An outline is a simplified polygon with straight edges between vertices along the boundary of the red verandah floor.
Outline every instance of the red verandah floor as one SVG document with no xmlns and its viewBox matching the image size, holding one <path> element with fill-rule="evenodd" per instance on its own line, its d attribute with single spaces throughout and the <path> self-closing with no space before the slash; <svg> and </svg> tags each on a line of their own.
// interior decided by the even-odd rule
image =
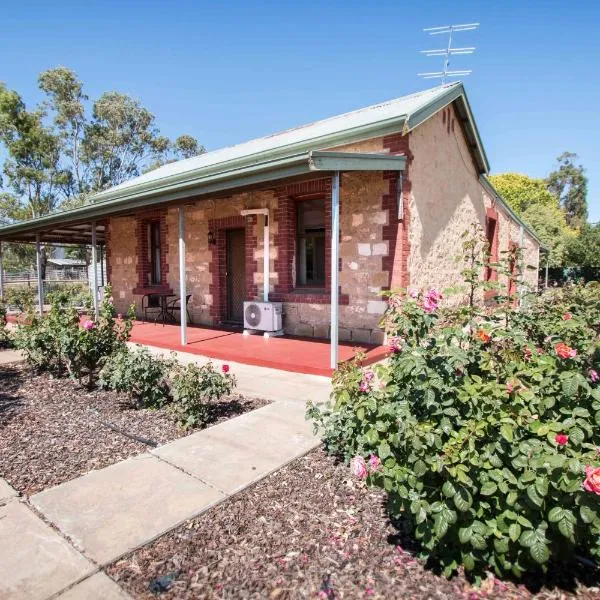
<svg viewBox="0 0 600 600">
<path fill-rule="evenodd" d="M 245 336 L 240 332 L 193 326 L 188 326 L 188 346 L 180 346 L 180 325 L 166 325 L 137 321 L 133 325 L 131 342 L 173 350 L 183 351 L 212 358 L 294 372 L 326 376 L 330 376 L 333 371 L 329 368 L 330 354 L 330 346 L 328 341 L 291 337 L 265 338 L 261 335 Z M 342 343 L 339 346 L 339 362 L 352 359 L 358 350 L 366 354 L 365 364 L 370 364 L 384 358 L 388 353 L 388 347 Z"/>
</svg>

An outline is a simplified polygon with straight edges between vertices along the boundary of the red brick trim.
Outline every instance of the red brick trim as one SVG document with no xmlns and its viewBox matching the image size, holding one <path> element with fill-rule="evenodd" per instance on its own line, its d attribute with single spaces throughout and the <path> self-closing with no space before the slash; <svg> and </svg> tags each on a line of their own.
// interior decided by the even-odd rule
<svg viewBox="0 0 600 600">
<path fill-rule="evenodd" d="M 136 243 L 137 261 L 136 270 L 138 277 L 138 285 L 133 291 L 135 295 L 150 293 L 144 290 L 153 289 L 159 291 L 164 291 L 168 289 L 167 276 L 169 269 L 167 257 L 169 248 L 168 245 L 168 226 L 166 217 L 167 213 L 166 209 L 150 211 L 140 212 L 136 213 Z M 150 270 L 150 263 L 148 255 L 148 228 L 149 224 L 157 221 L 160 225 L 160 234 L 161 254 L 160 263 L 161 279 L 159 285 L 151 285 L 149 280 Z"/>
<path fill-rule="evenodd" d="M 112 268 L 112 246 L 111 221 L 109 218 L 105 223 L 105 231 L 104 235 L 105 239 L 105 249 L 104 256 L 105 254 L 106 272 L 106 280 L 109 285 L 111 284 Z"/>
<path fill-rule="evenodd" d="M 277 274 L 278 282 L 274 288 L 273 300 L 280 298 L 292 293 L 295 286 L 294 275 L 296 244 L 296 202 L 309 199 L 324 198 L 325 202 L 325 247 L 329 250 L 331 243 L 331 178 L 322 178 L 282 186 L 275 188 L 274 193 L 277 200 L 277 208 L 274 212 L 274 219 L 278 226 L 278 231 L 274 238 L 274 244 L 277 249 L 277 258 L 274 262 L 274 269 Z M 325 292 L 331 289 L 331 252 L 325 251 Z"/>
<path fill-rule="evenodd" d="M 409 178 L 409 168 L 412 157 L 409 146 L 409 135 L 396 134 L 384 136 L 383 141 L 384 148 L 393 154 L 399 154 L 407 156 L 406 167 L 402 174 L 402 194 L 404 209 L 401 222 L 398 218 L 398 187 L 399 175 L 397 171 L 383 171 L 383 178 L 388 181 L 389 187 L 388 192 L 382 196 L 382 210 L 388 210 L 388 224 L 382 228 L 382 239 L 388 242 L 388 254 L 382 258 L 382 270 L 388 272 L 388 288 L 406 288 L 410 285 L 408 265 L 410 253 L 409 228 L 410 224 L 410 209 L 409 205 L 411 184 Z"/>
<path fill-rule="evenodd" d="M 226 231 L 232 229 L 245 229 L 245 295 L 248 300 L 257 298 L 257 287 L 254 281 L 254 275 L 257 271 L 257 263 L 254 257 L 254 252 L 257 247 L 257 236 L 256 231 L 257 215 L 246 216 L 237 215 L 223 218 L 209 220 L 209 230 L 213 233 L 216 243 L 211 247 L 212 257 L 209 270 L 212 275 L 212 282 L 208 287 L 213 300 L 210 313 L 215 323 L 222 323 L 227 317 L 226 250 Z"/>
</svg>

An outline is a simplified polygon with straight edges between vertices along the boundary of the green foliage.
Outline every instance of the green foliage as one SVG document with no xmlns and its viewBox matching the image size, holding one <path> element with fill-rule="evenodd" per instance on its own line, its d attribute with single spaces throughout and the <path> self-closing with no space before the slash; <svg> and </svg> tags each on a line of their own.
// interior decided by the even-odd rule
<svg viewBox="0 0 600 600">
<path fill-rule="evenodd" d="M 103 388 L 125 393 L 136 406 L 159 408 L 167 404 L 171 399 L 168 381 L 169 373 L 173 363 L 169 360 L 154 356 L 146 348 L 138 347 L 132 351 L 125 348 L 110 357 L 100 372 L 99 383 Z"/>
<path fill-rule="evenodd" d="M 546 183 L 543 179 L 532 178 L 524 174 L 512 173 L 504 173 L 490 176 L 489 179 L 493 186 L 508 203 L 515 212 L 520 215 L 531 206 L 558 206 L 558 197 L 548 190 Z"/>
<path fill-rule="evenodd" d="M 600 389 L 593 373 L 600 370 L 600 286 L 571 286 L 541 299 L 530 297 L 519 310 L 508 303 L 489 311 L 476 305 L 445 309 L 430 305 L 431 292 L 410 297 L 400 294 L 392 296 L 383 322 L 394 351 L 388 363 L 364 371 L 359 362 L 341 367 L 333 378 L 333 407 L 328 411 L 309 406 L 309 414 L 320 428 L 327 450 L 344 458 L 377 456 L 382 463 L 369 469 L 368 482 L 387 490 L 389 511 L 394 518 L 402 520 L 420 543 L 423 556 L 437 561 L 447 577 L 461 565 L 474 576 L 491 567 L 500 575 L 546 569 L 549 560 L 568 561 L 577 553 L 600 558 L 600 497 L 582 487 L 586 465 L 600 466 Z"/>
<path fill-rule="evenodd" d="M 6 304 L 11 307 L 14 307 L 22 312 L 29 313 L 33 311 L 35 304 L 35 293 L 33 289 L 25 286 L 11 286 L 6 288 L 5 293 Z"/>
<path fill-rule="evenodd" d="M 600 223 L 593 225 L 584 225 L 580 231 L 578 236 L 570 239 L 567 244 L 566 249 L 566 264 L 585 267 L 600 267 Z"/>
<path fill-rule="evenodd" d="M 563 211 L 556 205 L 534 205 L 527 208 L 522 215 L 523 220 L 531 226 L 537 234 L 545 246 L 550 250 L 547 264 L 551 267 L 561 266 L 566 264 L 566 250 L 570 242 L 575 236 L 575 232 L 568 227 Z"/>
<path fill-rule="evenodd" d="M 8 345 L 10 340 L 9 332 L 7 326 L 7 317 L 6 319 L 7 312 L 5 303 L 0 299 L 0 348 L 4 347 Z"/>
<path fill-rule="evenodd" d="M 587 221 L 588 212 L 587 201 L 587 179 L 583 166 L 574 164 L 578 157 L 576 153 L 564 152 L 557 159 L 557 168 L 547 177 L 547 186 L 551 193 L 559 199 L 559 203 L 565 214 L 567 222 L 571 227 L 578 228 L 584 225 Z"/>
<path fill-rule="evenodd" d="M 101 303 L 98 321 L 86 320 L 82 324 L 77 310 L 74 306 L 71 291 L 56 292 L 50 295 L 51 307 L 47 316 L 40 316 L 29 313 L 26 318 L 25 323 L 19 326 L 15 334 L 15 345 L 24 352 L 28 363 L 36 369 L 51 372 L 58 376 L 66 374 L 82 382 L 85 377 L 89 387 L 93 386 L 96 374 L 106 359 L 123 348 L 130 335 L 133 317 L 132 308 L 125 319 L 119 318 L 110 299 L 110 287 L 105 300 Z"/>
<path fill-rule="evenodd" d="M 184 366 L 178 363 L 175 364 L 171 375 L 171 390 L 174 402 L 171 408 L 178 422 L 185 427 L 196 426 L 204 426 L 209 418 L 209 401 L 217 400 L 231 393 L 236 384 L 234 377 L 227 372 L 220 372 L 216 370 L 213 364 L 209 362 L 202 366 L 191 363 Z"/>
</svg>

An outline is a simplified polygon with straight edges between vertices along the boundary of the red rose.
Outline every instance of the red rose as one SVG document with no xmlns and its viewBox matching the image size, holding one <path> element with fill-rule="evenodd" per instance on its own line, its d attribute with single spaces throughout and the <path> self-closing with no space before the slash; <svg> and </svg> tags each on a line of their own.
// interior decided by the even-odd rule
<svg viewBox="0 0 600 600">
<path fill-rule="evenodd" d="M 555 442 L 559 445 L 563 446 L 567 444 L 568 442 L 569 436 L 564 434 L 557 434 L 555 437 Z"/>
<path fill-rule="evenodd" d="M 229 372 L 230 368 L 228 364 L 223 364 L 222 367 L 222 371 L 225 375 L 226 374 Z"/>
</svg>

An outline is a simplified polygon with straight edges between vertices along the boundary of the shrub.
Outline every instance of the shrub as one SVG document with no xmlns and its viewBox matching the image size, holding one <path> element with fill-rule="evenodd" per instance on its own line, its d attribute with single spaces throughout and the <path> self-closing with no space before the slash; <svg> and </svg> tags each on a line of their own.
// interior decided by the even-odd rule
<svg viewBox="0 0 600 600">
<path fill-rule="evenodd" d="M 168 403 L 171 399 L 168 383 L 168 377 L 173 361 L 154 356 L 147 349 L 140 347 L 130 350 L 126 347 L 109 357 L 99 375 L 99 383 L 102 387 L 127 394 L 135 406 L 159 408 Z"/>
<path fill-rule="evenodd" d="M 16 287 L 12 286 L 7 288 L 5 293 L 6 305 L 9 307 L 16 307 L 20 312 L 29 313 L 34 310 L 35 298 L 34 290 L 30 287 L 20 286 Z"/>
<path fill-rule="evenodd" d="M 438 292 L 391 296 L 384 322 L 392 352 L 389 363 L 364 371 L 359 361 L 342 367 L 334 376 L 333 409 L 321 411 L 309 406 L 309 412 L 322 432 L 327 450 L 353 461 L 353 472 L 387 491 L 390 515 L 400 520 L 420 542 L 423 556 L 438 562 L 448 577 L 461 565 L 476 576 L 491 566 L 500 575 L 546 569 L 550 560 L 571 561 L 577 552 L 600 559 L 600 389 L 597 382 L 600 369 L 600 343 L 598 333 L 600 298 L 597 286 L 575 286 L 553 297 L 531 298 L 519 310 L 510 301 L 487 312 L 472 304 L 454 309 L 440 309 Z"/>
<path fill-rule="evenodd" d="M 90 388 L 94 383 L 95 376 L 105 360 L 110 356 L 121 349 L 129 338 L 132 325 L 133 313 L 132 308 L 124 319 L 117 314 L 111 300 L 110 291 L 100 306 L 98 321 L 88 319 L 81 324 L 77 310 L 73 305 L 70 291 L 64 290 L 50 295 L 51 307 L 47 316 L 40 316 L 29 314 L 24 324 L 18 327 L 15 336 L 15 345 L 24 352 L 30 365 L 40 370 L 50 371 L 59 376 L 67 374 L 81 382 L 87 376 L 87 384 Z"/>
<path fill-rule="evenodd" d="M 228 367 L 224 366 L 221 372 L 217 371 L 211 362 L 201 366 L 191 363 L 184 366 L 179 363 L 175 363 L 171 378 L 171 389 L 174 401 L 171 409 L 177 421 L 185 427 L 196 426 L 204 426 L 209 418 L 209 403 L 231 393 L 236 384 L 235 379 L 229 372 Z"/>
<path fill-rule="evenodd" d="M 7 325 L 7 317 L 6 319 L 7 312 L 5 304 L 0 299 L 0 348 L 8 345 L 10 340 Z"/>
</svg>

